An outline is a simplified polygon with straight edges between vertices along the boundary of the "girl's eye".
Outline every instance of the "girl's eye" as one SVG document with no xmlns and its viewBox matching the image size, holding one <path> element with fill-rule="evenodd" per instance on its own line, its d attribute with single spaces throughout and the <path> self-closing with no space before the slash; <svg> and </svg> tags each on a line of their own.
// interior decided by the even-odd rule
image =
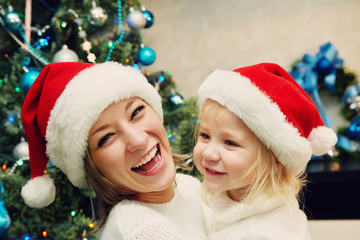
<svg viewBox="0 0 360 240">
<path fill-rule="evenodd" d="M 225 144 L 229 146 L 237 146 L 239 145 L 234 142 L 230 140 L 225 140 Z"/>
<path fill-rule="evenodd" d="M 99 140 L 98 145 L 99 148 L 103 146 L 111 137 L 113 134 L 108 134 L 106 135 Z"/>
<path fill-rule="evenodd" d="M 200 133 L 199 136 L 203 139 L 210 139 L 210 136 L 208 134 L 204 133 Z"/>
<path fill-rule="evenodd" d="M 138 107 L 137 107 L 131 115 L 131 118 L 129 119 L 133 120 L 145 107 L 146 106 L 142 105 Z"/>
</svg>

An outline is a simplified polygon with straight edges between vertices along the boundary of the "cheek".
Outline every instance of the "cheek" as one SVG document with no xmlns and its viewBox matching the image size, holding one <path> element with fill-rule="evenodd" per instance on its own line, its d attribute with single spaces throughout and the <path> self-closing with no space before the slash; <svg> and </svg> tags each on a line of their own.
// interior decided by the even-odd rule
<svg viewBox="0 0 360 240">
<path fill-rule="evenodd" d="M 94 154 L 93 154 L 92 158 L 96 167 L 102 172 L 112 169 L 116 168 L 119 164 L 124 163 L 124 156 L 121 151 L 119 147 L 116 147 L 115 145 L 107 148 L 101 151 L 99 151 Z"/>
<path fill-rule="evenodd" d="M 163 141 L 165 141 L 169 142 L 166 131 L 159 117 L 158 116 L 153 114 L 153 115 L 146 116 L 148 117 L 142 121 L 141 126 L 138 126 L 144 129 L 144 131 L 148 132 L 155 135 Z"/>
<path fill-rule="evenodd" d="M 252 165 L 250 161 L 247 160 L 249 159 L 239 156 L 238 154 L 228 153 L 228 156 L 224 156 L 225 159 L 227 159 L 226 163 L 223 163 L 230 174 L 234 179 L 241 178 L 246 174 Z"/>
<path fill-rule="evenodd" d="M 93 160 L 96 167 L 106 179 L 115 184 L 121 186 L 124 181 L 124 176 L 126 176 L 126 167 L 124 157 L 116 151 L 112 150 L 114 151 L 105 151 L 96 155 L 95 159 Z"/>
<path fill-rule="evenodd" d="M 193 156 L 196 167 L 200 169 L 201 168 L 202 168 L 201 162 L 202 156 L 202 150 L 201 143 L 197 143 L 194 148 L 193 152 Z"/>
</svg>

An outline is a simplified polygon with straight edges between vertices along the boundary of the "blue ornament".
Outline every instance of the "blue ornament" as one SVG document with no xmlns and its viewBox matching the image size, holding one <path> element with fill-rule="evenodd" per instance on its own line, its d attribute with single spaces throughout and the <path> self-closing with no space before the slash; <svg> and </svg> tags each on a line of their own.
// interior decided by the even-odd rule
<svg viewBox="0 0 360 240">
<path fill-rule="evenodd" d="M 2 182 L 0 181 L 0 218 L 0 236 L 6 233 L 10 227 L 11 221 L 10 217 L 5 207 L 5 203 L 2 197 L 4 195 L 5 191 L 4 187 Z"/>
<path fill-rule="evenodd" d="M 359 83 L 355 83 L 346 89 L 344 93 L 343 100 L 344 104 L 351 104 L 355 103 L 359 101 L 357 98 L 360 94 L 360 87 Z"/>
<path fill-rule="evenodd" d="M 346 134 L 350 139 L 355 140 L 359 140 L 360 138 L 360 116 L 357 116 L 351 123 L 349 127 L 346 130 Z"/>
<path fill-rule="evenodd" d="M 40 69 L 32 67 L 29 67 L 28 69 L 29 71 L 23 74 L 20 80 L 20 87 L 23 92 L 27 93 L 34 82 L 40 73 Z"/>
<path fill-rule="evenodd" d="M 156 58 L 156 54 L 154 50 L 152 48 L 146 47 L 144 47 L 140 49 L 137 54 L 137 59 L 141 64 L 146 66 L 150 65 L 154 63 Z"/>
<path fill-rule="evenodd" d="M 327 74 L 331 72 L 330 71 L 332 70 L 332 63 L 325 57 L 321 57 L 317 63 L 316 62 L 316 66 L 318 71 L 319 72 L 323 74 Z"/>
<path fill-rule="evenodd" d="M 149 28 L 153 25 L 154 21 L 154 18 L 152 13 L 146 10 L 141 12 L 143 13 L 145 20 L 146 18 L 146 24 L 144 28 Z"/>
<path fill-rule="evenodd" d="M 7 12 L 4 17 L 4 20 L 6 27 L 13 31 L 16 30 L 20 29 L 22 22 L 19 14 L 15 12 Z"/>
<path fill-rule="evenodd" d="M 308 64 L 312 64 L 314 62 L 314 58 L 308 54 L 304 54 L 303 59 L 302 58 L 303 62 L 304 62 Z"/>
</svg>

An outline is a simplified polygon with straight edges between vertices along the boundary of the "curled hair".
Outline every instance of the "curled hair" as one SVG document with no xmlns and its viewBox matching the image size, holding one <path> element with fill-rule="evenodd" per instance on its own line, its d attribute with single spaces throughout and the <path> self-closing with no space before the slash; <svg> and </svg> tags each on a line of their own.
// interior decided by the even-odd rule
<svg viewBox="0 0 360 240">
<path fill-rule="evenodd" d="M 104 226 L 112 208 L 118 203 L 124 199 L 135 200 L 137 199 L 137 192 L 128 189 L 124 187 L 118 186 L 108 180 L 96 167 L 90 156 L 89 149 L 84 158 L 84 164 L 86 175 L 86 180 L 89 186 L 92 187 L 96 194 L 98 202 L 99 208 L 99 213 L 100 221 L 98 229 L 102 228 Z M 184 154 L 180 154 L 173 151 L 172 150 L 172 154 L 175 165 L 177 168 L 188 169 L 185 163 L 185 159 L 189 157 Z"/>
<path fill-rule="evenodd" d="M 264 201 L 270 198 L 279 198 L 285 201 L 292 197 L 299 197 L 299 193 L 306 183 L 306 176 L 303 172 L 299 174 L 293 174 L 283 165 L 279 162 L 273 153 L 257 138 L 256 149 L 256 158 L 253 166 L 249 170 L 248 174 L 252 175 L 252 181 L 246 191 L 245 197 L 241 200 L 250 204 L 256 200 L 260 194 L 265 196 Z"/>
</svg>

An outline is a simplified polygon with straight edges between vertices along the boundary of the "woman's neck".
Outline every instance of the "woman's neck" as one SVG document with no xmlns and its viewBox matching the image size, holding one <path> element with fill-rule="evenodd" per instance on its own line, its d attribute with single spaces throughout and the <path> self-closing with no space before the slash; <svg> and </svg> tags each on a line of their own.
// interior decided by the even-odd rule
<svg viewBox="0 0 360 240">
<path fill-rule="evenodd" d="M 170 201 L 171 201 L 175 194 L 174 188 L 173 184 L 166 189 L 161 191 L 155 192 L 150 192 L 138 193 L 136 199 L 141 202 L 150 203 L 166 203 Z"/>
</svg>

